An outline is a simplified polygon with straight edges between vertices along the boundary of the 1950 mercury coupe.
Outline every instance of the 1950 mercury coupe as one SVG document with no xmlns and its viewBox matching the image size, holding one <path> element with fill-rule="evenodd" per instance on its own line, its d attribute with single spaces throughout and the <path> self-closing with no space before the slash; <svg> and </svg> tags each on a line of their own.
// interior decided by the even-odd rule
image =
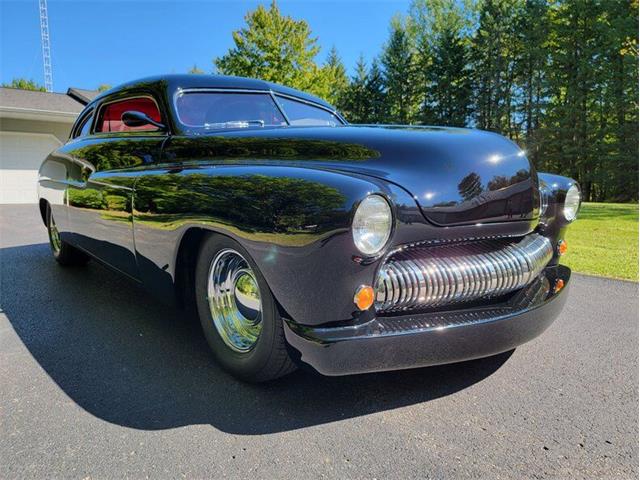
<svg viewBox="0 0 640 480">
<path fill-rule="evenodd" d="M 101 94 L 85 108 L 75 123 L 69 141 L 48 156 L 39 172 L 40 211 L 48 230 L 53 255 L 61 265 L 78 265 L 94 258 L 132 279 L 160 298 L 188 308 L 194 304 L 214 356 L 229 371 L 246 380 L 261 381 L 284 375 L 302 361 L 327 376 L 424 366 L 474 359 L 508 351 L 542 333 L 559 313 L 565 300 L 570 270 L 557 262 L 567 247 L 563 239 L 566 227 L 575 219 L 582 199 L 577 183 L 568 178 L 536 172 L 523 151 L 501 135 L 472 129 L 401 126 L 350 126 L 332 106 L 317 98 L 285 87 L 253 79 L 199 75 L 168 75 L 131 82 Z"/>
</svg>

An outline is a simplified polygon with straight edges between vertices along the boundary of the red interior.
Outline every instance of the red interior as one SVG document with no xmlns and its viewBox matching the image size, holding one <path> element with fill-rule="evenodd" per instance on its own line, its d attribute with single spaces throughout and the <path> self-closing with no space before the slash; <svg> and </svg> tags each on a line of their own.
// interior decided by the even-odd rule
<svg viewBox="0 0 640 480">
<path fill-rule="evenodd" d="M 157 130 L 157 127 L 150 125 L 146 125 L 138 127 L 130 127 L 123 124 L 121 120 L 122 113 L 126 111 L 137 111 L 145 114 L 157 122 L 161 122 L 161 115 L 154 101 L 148 98 L 138 98 L 134 99 L 129 99 L 118 102 L 111 103 L 103 108 L 100 121 L 97 127 L 97 131 L 104 132 L 111 132 L 134 131 Z"/>
</svg>

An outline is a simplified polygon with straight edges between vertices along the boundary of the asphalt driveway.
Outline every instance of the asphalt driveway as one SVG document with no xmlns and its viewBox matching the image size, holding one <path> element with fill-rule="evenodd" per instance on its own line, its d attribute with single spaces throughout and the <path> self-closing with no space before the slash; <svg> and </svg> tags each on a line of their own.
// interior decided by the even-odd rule
<svg viewBox="0 0 640 480">
<path fill-rule="evenodd" d="M 569 299 L 562 315 L 543 336 L 511 353 L 479 361 L 441 367 L 330 379 L 303 371 L 262 387 L 242 384 L 214 365 L 196 324 L 184 318 L 182 313 L 159 304 L 137 287 L 94 262 L 81 269 L 62 269 L 51 259 L 44 229 L 35 206 L 1 206 L 0 211 L 0 473 L 1 479 L 42 477 L 104 478 L 139 477 L 238 478 L 428 478 L 635 478 L 638 472 L 638 284 L 574 275 Z"/>
</svg>

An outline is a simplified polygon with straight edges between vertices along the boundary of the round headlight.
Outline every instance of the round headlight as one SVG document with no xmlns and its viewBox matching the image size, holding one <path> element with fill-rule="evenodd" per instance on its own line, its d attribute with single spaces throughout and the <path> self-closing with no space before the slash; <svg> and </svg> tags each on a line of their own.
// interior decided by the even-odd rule
<svg viewBox="0 0 640 480">
<path fill-rule="evenodd" d="M 580 206 L 581 198 L 581 194 L 579 189 L 577 185 L 573 184 L 567 191 L 564 204 L 563 213 L 567 221 L 571 222 L 575 220 Z"/>
<path fill-rule="evenodd" d="M 370 255 L 374 255 L 380 252 L 386 244 L 390 236 L 392 227 L 392 214 L 391 209 L 387 201 L 381 195 L 370 195 L 363 200 L 358 207 L 355 213 L 352 226 L 352 233 L 355 245 L 363 254 Z"/>
</svg>

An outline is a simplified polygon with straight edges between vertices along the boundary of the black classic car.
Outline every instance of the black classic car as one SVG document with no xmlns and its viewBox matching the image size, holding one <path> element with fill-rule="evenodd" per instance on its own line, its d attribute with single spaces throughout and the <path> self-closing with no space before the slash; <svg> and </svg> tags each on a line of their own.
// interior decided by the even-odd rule
<svg viewBox="0 0 640 480">
<path fill-rule="evenodd" d="M 53 255 L 62 266 L 82 264 L 93 258 L 122 273 L 164 300 L 196 312 L 215 357 L 229 371 L 245 380 L 262 381 L 285 375 L 302 362 L 328 376 L 433 365 L 473 359 L 508 351 L 542 333 L 559 313 L 565 300 L 570 270 L 557 262 L 567 247 L 563 239 L 566 227 L 576 218 L 581 199 L 579 187 L 569 178 L 536 172 L 523 151 L 501 135 L 472 129 L 405 126 L 349 125 L 330 104 L 293 89 L 253 79 L 199 75 L 167 75 L 130 82 L 99 95 L 78 117 L 68 142 L 49 155 L 39 171 L 40 212 L 48 230 Z"/>
</svg>

